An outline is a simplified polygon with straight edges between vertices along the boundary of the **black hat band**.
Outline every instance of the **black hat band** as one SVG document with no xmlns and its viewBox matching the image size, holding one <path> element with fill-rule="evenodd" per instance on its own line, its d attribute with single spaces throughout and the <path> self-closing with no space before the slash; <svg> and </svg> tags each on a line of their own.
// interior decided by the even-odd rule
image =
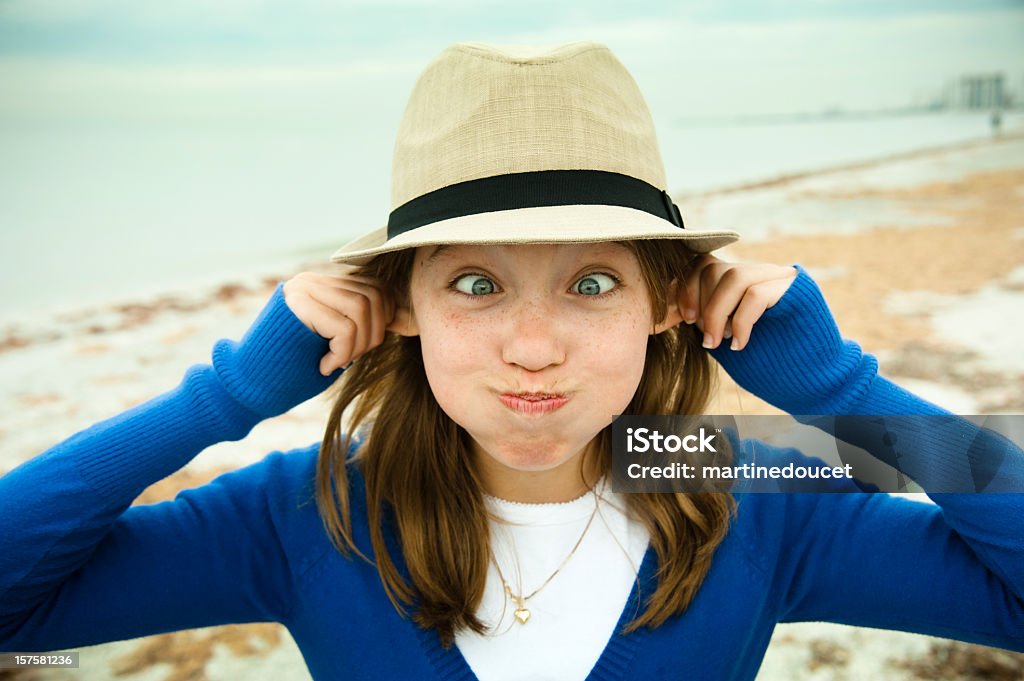
<svg viewBox="0 0 1024 681">
<path fill-rule="evenodd" d="M 422 195 L 396 208 L 389 216 L 387 231 L 388 239 L 425 225 L 467 215 L 524 208 L 572 205 L 610 205 L 637 209 L 666 220 L 682 229 L 684 225 L 680 212 L 667 193 L 639 179 L 613 172 L 594 170 L 548 170 L 500 175 L 457 183 Z"/>
</svg>

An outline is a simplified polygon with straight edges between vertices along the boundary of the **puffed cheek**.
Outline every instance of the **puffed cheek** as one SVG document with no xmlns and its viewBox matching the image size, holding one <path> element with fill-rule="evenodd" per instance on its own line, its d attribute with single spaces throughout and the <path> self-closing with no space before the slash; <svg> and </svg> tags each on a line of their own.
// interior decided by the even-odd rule
<svg viewBox="0 0 1024 681">
<path fill-rule="evenodd" d="M 607 368 L 607 379 L 621 385 L 631 385 L 635 388 L 642 378 L 646 363 L 646 336 L 638 340 L 636 339 L 622 340 L 611 347 L 605 347 L 597 360 Z"/>
</svg>

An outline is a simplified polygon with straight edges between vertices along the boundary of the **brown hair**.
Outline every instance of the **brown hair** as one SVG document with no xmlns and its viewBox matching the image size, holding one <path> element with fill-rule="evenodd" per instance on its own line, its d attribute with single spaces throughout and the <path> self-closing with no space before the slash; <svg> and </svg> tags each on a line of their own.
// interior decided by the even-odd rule
<svg viewBox="0 0 1024 681">
<path fill-rule="evenodd" d="M 489 559 L 489 528 L 482 490 L 474 472 L 467 434 L 444 413 L 432 395 L 423 367 L 419 338 L 389 334 L 384 342 L 351 365 L 335 387 L 337 393 L 322 442 L 317 470 L 316 499 L 326 530 L 339 552 L 363 554 L 353 541 L 347 466 L 357 465 L 365 482 L 367 514 L 373 554 L 385 591 L 400 613 L 413 606 L 413 617 L 420 626 L 436 628 L 445 646 L 450 645 L 456 632 L 466 627 L 481 634 L 486 629 L 475 613 L 483 595 Z M 687 608 L 710 568 L 712 555 L 727 533 L 736 502 L 729 493 L 700 492 L 688 494 L 626 494 L 628 511 L 646 527 L 658 559 L 657 586 L 626 631 L 645 626 L 656 627 Z M 714 384 L 715 371 L 694 326 L 681 325 L 649 337 L 643 376 L 626 414 L 702 414 Z M 684 271 L 695 256 L 684 248 L 655 241 L 625 242 L 637 256 L 657 322 L 664 318 L 671 283 Z M 416 251 L 409 249 L 376 257 L 360 271 L 381 281 L 385 289 L 406 300 Z M 402 577 L 385 543 L 384 519 L 392 519 L 411 584 Z M 609 474 L 611 463 L 611 426 L 595 437 L 599 471 Z M 354 433 L 366 432 L 353 457 L 349 459 Z M 342 416 L 347 416 L 347 431 L 342 431 Z"/>
</svg>

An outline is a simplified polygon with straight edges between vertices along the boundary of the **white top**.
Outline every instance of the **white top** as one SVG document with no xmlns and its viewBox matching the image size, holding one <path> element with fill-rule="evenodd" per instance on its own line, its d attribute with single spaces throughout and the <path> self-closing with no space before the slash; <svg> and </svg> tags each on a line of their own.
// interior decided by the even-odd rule
<svg viewBox="0 0 1024 681">
<path fill-rule="evenodd" d="M 492 563 L 478 615 L 491 630 L 485 636 L 466 631 L 456 634 L 456 645 L 480 681 L 529 680 L 583 681 L 596 663 L 614 631 L 632 589 L 650 538 L 642 524 L 626 516 L 623 496 L 612 493 L 603 479 L 595 488 L 600 498 L 598 512 L 575 553 L 547 586 L 524 603 L 531 616 L 525 625 L 518 622 L 513 615 L 516 605 L 506 594 L 497 571 Z M 595 494 L 590 493 L 566 503 L 523 504 L 485 496 L 489 512 L 503 520 L 491 520 L 492 546 L 496 560 L 515 594 L 529 595 L 544 583 L 570 553 L 594 512 Z"/>
</svg>

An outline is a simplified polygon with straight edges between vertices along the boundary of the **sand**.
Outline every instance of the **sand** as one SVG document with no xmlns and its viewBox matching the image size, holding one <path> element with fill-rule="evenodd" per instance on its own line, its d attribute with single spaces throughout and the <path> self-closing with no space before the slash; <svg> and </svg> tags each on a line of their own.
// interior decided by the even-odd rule
<svg viewBox="0 0 1024 681">
<path fill-rule="evenodd" d="M 1024 138 L 1007 139 L 912 155 L 684 198 L 680 203 L 689 227 L 734 227 L 745 237 L 722 255 L 738 260 L 800 263 L 818 280 L 844 334 L 881 358 L 882 373 L 924 396 L 960 413 L 1020 413 L 1024 405 L 1024 280 Z M 281 270 L 207 290 L 171 293 L 156 299 L 127 302 L 45 318 L 24 319 L 0 329 L 0 473 L 77 431 L 174 386 L 190 364 L 208 361 L 210 346 L 220 337 L 239 337 L 260 309 L 276 283 L 295 273 Z M 915 635 L 816 623 L 779 625 L 758 678 L 763 681 L 807 679 L 855 679 L 1024 678 L 1024 657 Z M 183 632 L 83 649 L 78 671 L 34 671 L 0 678 L 39 679 L 308 679 L 302 659 L 287 633 L 275 625 L 252 625 Z M 319 441 L 327 404 L 315 398 L 285 415 L 260 424 L 245 441 L 212 446 L 180 472 L 148 489 L 138 503 L 151 503 L 260 458 L 268 452 Z M 734 386 L 725 375 L 713 408 L 716 413 L 774 413 L 773 408 Z M 323 265 L 297 262 L 295 272 Z M 943 677 L 939 662 L 957 675 Z"/>
<path fill-rule="evenodd" d="M 881 357 L 883 374 L 910 380 L 931 399 L 962 413 L 1018 413 L 1024 411 L 1024 354 L 1019 351 L 1024 329 L 1017 321 L 1024 308 L 1024 167 L 967 172 L 957 177 L 910 186 L 873 186 L 871 168 L 831 174 L 827 184 L 812 176 L 771 187 L 771 194 L 755 188 L 764 223 L 749 226 L 756 237 L 742 240 L 726 250 L 734 260 L 800 263 L 817 279 L 844 336 L 856 340 L 867 351 Z M 871 226 L 852 233 L 829 233 L 833 217 L 847 202 L 872 201 Z M 731 412 L 741 403 L 744 413 L 771 413 L 775 410 L 746 393 L 736 397 L 736 388 L 726 380 L 718 405 Z M 781 226 L 787 205 L 803 203 L 796 235 Z M 1015 139 L 998 146 L 1024 163 L 1024 142 Z M 698 215 L 709 212 L 722 218 L 722 209 L 710 210 L 703 202 L 697 205 Z M 819 233 L 799 234 L 817 221 Z M 937 164 L 947 160 L 948 151 L 931 160 Z M 977 148 L 960 152 L 970 156 Z"/>
</svg>

